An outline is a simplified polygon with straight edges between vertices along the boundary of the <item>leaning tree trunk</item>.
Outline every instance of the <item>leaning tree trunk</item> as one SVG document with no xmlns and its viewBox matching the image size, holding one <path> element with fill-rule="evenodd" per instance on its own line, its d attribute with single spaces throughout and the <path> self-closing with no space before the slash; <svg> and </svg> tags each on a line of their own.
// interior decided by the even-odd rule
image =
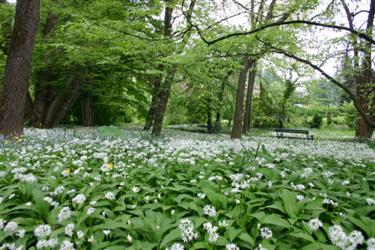
<svg viewBox="0 0 375 250">
<path fill-rule="evenodd" d="M 373 134 L 374 128 L 373 128 L 361 117 L 359 117 L 357 121 L 356 134 L 354 135 L 358 138 L 369 139 L 371 139 Z"/>
<path fill-rule="evenodd" d="M 178 66 L 174 65 L 168 70 L 166 78 L 160 88 L 158 98 L 158 103 L 157 107 L 155 111 L 154 121 L 152 133 L 155 136 L 160 136 L 167 105 L 169 100 L 171 89 L 172 84 L 177 70 L 177 67 Z"/>
<path fill-rule="evenodd" d="M 231 138 L 241 138 L 242 130 L 242 121 L 244 105 L 244 95 L 246 83 L 247 74 L 250 66 L 250 60 L 248 55 L 243 55 L 243 63 L 240 73 L 236 95 L 236 100 L 235 113 L 233 119 L 233 125 L 232 129 Z"/>
<path fill-rule="evenodd" d="M 4 89 L 3 94 L 3 109 L 1 123 L 1 128 L 5 137 L 18 136 L 23 134 L 24 108 L 26 99 L 28 82 L 30 77 L 32 54 L 33 47 L 37 30 L 39 19 L 40 0 L 18 0 L 16 6 L 15 22 L 11 40 L 9 46 L 9 53 L 6 61 Z"/>
<path fill-rule="evenodd" d="M 256 61 L 253 61 L 250 69 L 249 70 L 248 83 L 246 100 L 243 127 L 243 133 L 247 133 L 250 131 L 251 123 L 252 103 L 254 87 L 256 75 Z"/>
</svg>

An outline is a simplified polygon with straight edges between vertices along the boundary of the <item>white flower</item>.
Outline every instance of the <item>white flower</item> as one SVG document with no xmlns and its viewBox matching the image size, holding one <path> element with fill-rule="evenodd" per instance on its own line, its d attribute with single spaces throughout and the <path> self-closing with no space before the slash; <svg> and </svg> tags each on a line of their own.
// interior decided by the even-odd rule
<svg viewBox="0 0 375 250">
<path fill-rule="evenodd" d="M 37 226 L 34 230 L 34 235 L 38 238 L 42 238 L 47 237 L 51 234 L 52 230 L 50 225 L 46 224 L 44 224 Z"/>
<path fill-rule="evenodd" d="M 65 228 L 65 235 L 66 235 L 70 237 L 71 237 L 73 236 L 73 232 L 75 225 L 72 223 L 68 224 Z"/>
<path fill-rule="evenodd" d="M 129 234 L 127 236 L 128 243 L 129 241 L 131 243 L 133 240 L 132 236 Z"/>
<path fill-rule="evenodd" d="M 219 227 L 224 227 L 225 228 L 229 226 L 229 225 L 226 220 L 221 220 L 223 221 L 219 221 Z"/>
<path fill-rule="evenodd" d="M 11 221 L 7 223 L 4 229 L 4 231 L 9 232 L 13 232 L 17 230 L 18 226 L 18 224 L 16 222 L 12 221 Z"/>
<path fill-rule="evenodd" d="M 76 231 L 78 232 L 76 233 L 78 238 L 80 239 L 84 238 L 85 235 L 83 231 L 79 230 L 80 231 Z"/>
<path fill-rule="evenodd" d="M 184 246 L 182 244 L 178 243 L 174 243 L 171 247 L 166 249 L 167 250 L 184 250 Z"/>
<path fill-rule="evenodd" d="M 375 250 L 375 238 L 369 238 L 366 243 L 367 243 L 367 250 Z"/>
<path fill-rule="evenodd" d="M 105 194 L 105 198 L 109 200 L 114 200 L 115 199 L 115 195 L 111 192 L 106 192 Z"/>
<path fill-rule="evenodd" d="M 181 232 L 181 237 L 184 242 L 189 242 L 195 240 L 197 237 L 198 239 L 198 233 L 194 232 L 194 226 L 191 220 L 187 218 L 183 219 L 182 219 L 179 224 L 179 228 Z"/>
<path fill-rule="evenodd" d="M 368 205 L 375 205 L 375 199 L 369 198 L 367 198 L 366 201 Z"/>
<path fill-rule="evenodd" d="M 211 243 L 216 242 L 219 237 L 219 234 L 217 233 L 218 227 L 214 226 L 209 222 L 207 222 L 203 224 L 204 229 L 208 232 L 209 235 L 208 240 Z"/>
<path fill-rule="evenodd" d="M 64 240 L 61 245 L 60 248 L 60 250 L 75 250 L 74 245 L 70 240 Z"/>
<path fill-rule="evenodd" d="M 323 226 L 322 222 L 317 218 L 313 219 L 311 219 L 308 223 L 309 227 L 312 231 L 316 231 Z"/>
<path fill-rule="evenodd" d="M 21 239 L 22 238 L 25 236 L 26 231 L 24 230 L 19 230 L 18 232 L 17 230 L 16 236 Z"/>
<path fill-rule="evenodd" d="M 140 190 L 140 188 L 136 186 L 135 185 L 132 189 L 133 192 L 138 193 Z"/>
<path fill-rule="evenodd" d="M 1 218 L 0 219 L 0 229 L 3 229 L 5 227 L 6 221 Z"/>
<path fill-rule="evenodd" d="M 204 199 L 206 196 L 206 194 L 202 193 L 198 193 L 197 195 L 200 199 Z"/>
<path fill-rule="evenodd" d="M 72 200 L 73 202 L 78 204 L 82 204 L 84 203 L 86 199 L 85 195 L 81 194 L 79 194 L 75 196 Z"/>
<path fill-rule="evenodd" d="M 226 244 L 226 250 L 240 250 L 240 249 L 237 245 L 233 243 L 228 243 L 230 244 Z"/>
<path fill-rule="evenodd" d="M 63 207 L 60 211 L 58 215 L 58 220 L 60 223 L 70 218 L 71 216 L 71 211 L 69 207 Z"/>
<path fill-rule="evenodd" d="M 305 197 L 303 196 L 305 195 L 297 195 L 296 198 L 298 201 L 303 201 Z"/>
<path fill-rule="evenodd" d="M 87 210 L 86 214 L 89 215 L 91 215 L 95 210 L 95 208 L 91 207 L 90 206 Z"/>
<path fill-rule="evenodd" d="M 110 234 L 111 231 L 109 230 L 103 230 L 103 232 L 106 236 Z"/>
<path fill-rule="evenodd" d="M 264 227 L 260 228 L 260 234 L 262 238 L 267 239 L 271 238 L 273 235 L 272 231 L 268 228 L 267 227 Z"/>
<path fill-rule="evenodd" d="M 212 217 L 216 216 L 216 211 L 215 207 L 214 207 L 210 205 L 206 205 L 203 209 L 204 214 L 210 217 Z"/>
<path fill-rule="evenodd" d="M 57 246 L 58 242 L 57 238 L 52 238 L 54 239 L 45 240 L 47 239 L 39 239 L 36 245 L 37 250 L 38 249 L 47 248 L 55 248 L 53 247 Z"/>
<path fill-rule="evenodd" d="M 311 168 L 305 168 L 303 174 L 302 173 L 301 178 L 306 178 L 310 176 L 313 172 L 313 169 Z"/>
</svg>

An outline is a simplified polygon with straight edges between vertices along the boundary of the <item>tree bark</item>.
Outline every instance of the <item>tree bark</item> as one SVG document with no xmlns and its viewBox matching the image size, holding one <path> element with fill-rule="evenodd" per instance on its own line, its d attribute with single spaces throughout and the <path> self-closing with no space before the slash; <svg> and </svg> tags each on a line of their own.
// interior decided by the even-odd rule
<svg viewBox="0 0 375 250">
<path fill-rule="evenodd" d="M 15 22 L 11 40 L 9 46 L 9 53 L 6 61 L 4 89 L 3 93 L 4 97 L 3 102 L 4 103 L 1 122 L 1 128 L 4 135 L 6 137 L 18 136 L 23 134 L 23 126 L 25 105 L 28 83 L 30 76 L 32 53 L 39 20 L 39 16 L 40 0 L 18 0 L 16 6 Z"/>
<path fill-rule="evenodd" d="M 158 105 L 155 111 L 155 114 L 153 127 L 152 134 L 155 136 L 160 136 L 163 122 L 166 110 L 170 95 L 172 84 L 177 70 L 177 66 L 176 65 L 172 65 L 170 69 L 168 70 L 166 78 L 163 83 L 160 89 L 158 96 Z"/>
<path fill-rule="evenodd" d="M 359 117 L 357 123 L 356 132 L 355 134 L 356 138 L 363 139 L 371 139 L 373 134 L 374 128 L 373 128 L 361 117 Z"/>
<path fill-rule="evenodd" d="M 144 127 L 144 130 L 149 130 L 153 126 L 154 118 L 155 120 L 155 115 L 159 100 L 158 97 L 160 96 L 158 96 L 162 79 L 162 75 L 160 75 L 155 79 L 153 93 L 150 107 L 147 115 L 146 120 Z M 161 66 L 158 68 L 162 70 L 163 67 Z"/>
<path fill-rule="evenodd" d="M 225 88 L 227 81 L 229 77 L 232 72 L 229 72 L 226 78 L 222 81 L 220 89 L 218 96 L 218 104 L 216 116 L 216 119 L 214 127 L 214 131 L 215 133 L 219 133 L 221 131 L 222 113 L 222 107 L 224 96 Z"/>
<path fill-rule="evenodd" d="M 256 75 L 256 61 L 253 61 L 251 66 L 249 70 L 248 82 L 247 91 L 244 120 L 243 125 L 243 133 L 247 133 L 250 131 L 251 123 L 252 103 L 254 87 Z"/>
<path fill-rule="evenodd" d="M 88 127 L 94 126 L 93 125 L 93 118 L 94 112 L 93 114 L 92 98 L 90 94 L 84 94 L 82 98 L 82 110 L 83 126 Z"/>
<path fill-rule="evenodd" d="M 242 122 L 244 106 L 244 95 L 246 83 L 246 80 L 248 72 L 250 65 L 250 61 L 249 56 L 245 54 L 244 56 L 243 54 L 243 59 L 242 66 L 239 77 L 237 90 L 236 95 L 236 100 L 235 111 L 233 119 L 233 125 L 232 129 L 231 138 L 241 138 L 242 132 Z"/>
<path fill-rule="evenodd" d="M 207 132 L 209 133 L 213 133 L 214 131 L 212 115 L 212 99 L 209 97 L 207 100 Z"/>
</svg>

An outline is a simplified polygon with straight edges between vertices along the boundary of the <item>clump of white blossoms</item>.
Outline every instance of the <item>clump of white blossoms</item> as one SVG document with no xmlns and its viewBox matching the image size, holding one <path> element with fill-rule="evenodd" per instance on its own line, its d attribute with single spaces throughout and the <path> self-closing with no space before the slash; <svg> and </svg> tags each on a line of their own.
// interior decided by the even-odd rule
<svg viewBox="0 0 375 250">
<path fill-rule="evenodd" d="M 86 198 L 84 194 L 79 194 L 75 196 L 72 200 L 73 202 L 79 204 L 83 204 L 85 202 Z"/>
<path fill-rule="evenodd" d="M 74 245 L 70 240 L 64 240 L 61 245 L 60 248 L 60 250 L 75 250 Z"/>
<path fill-rule="evenodd" d="M 71 216 L 71 211 L 69 207 L 63 207 L 60 211 L 58 215 L 58 220 L 60 223 L 70 218 Z"/>
<path fill-rule="evenodd" d="M 240 249 L 237 245 L 233 243 L 228 243 L 230 244 L 226 244 L 226 250 L 240 250 Z"/>
<path fill-rule="evenodd" d="M 73 236 L 73 232 L 75 225 L 72 223 L 68 224 L 65 228 L 65 235 L 66 235 L 70 237 L 71 237 Z"/>
<path fill-rule="evenodd" d="M 44 238 L 49 236 L 52 232 L 51 226 L 47 224 L 43 224 L 38 226 L 34 229 L 34 235 L 38 238 Z"/>
<path fill-rule="evenodd" d="M 90 206 L 87 210 L 86 214 L 89 215 L 91 215 L 93 212 L 94 214 L 95 208 L 91 207 Z"/>
<path fill-rule="evenodd" d="M 261 229 L 260 227 L 260 234 L 262 238 L 266 239 L 270 239 L 273 235 L 272 230 L 266 227 L 262 227 Z"/>
<path fill-rule="evenodd" d="M 53 248 L 57 246 L 58 242 L 57 238 L 54 238 L 50 239 L 42 239 L 38 240 L 37 245 L 36 243 L 36 248 L 38 249 L 49 248 Z"/>
<path fill-rule="evenodd" d="M 219 234 L 217 232 L 218 228 L 217 226 L 213 226 L 212 223 L 208 222 L 207 222 L 203 224 L 203 227 L 207 232 L 209 236 L 208 239 L 209 242 L 212 243 L 216 242 L 219 237 Z"/>
<path fill-rule="evenodd" d="M 133 188 L 132 186 L 132 191 L 136 193 L 138 193 L 140 190 L 140 188 L 136 186 L 134 186 Z"/>
<path fill-rule="evenodd" d="M 313 231 L 316 231 L 323 226 L 323 223 L 317 218 L 313 219 L 311 219 L 308 223 L 309 228 Z"/>
<path fill-rule="evenodd" d="M 18 226 L 19 225 L 15 222 L 13 221 L 9 221 L 11 222 L 8 222 L 4 228 L 4 231 L 7 232 L 15 232 L 17 230 Z"/>
<path fill-rule="evenodd" d="M 184 250 L 184 246 L 182 244 L 178 243 L 174 243 L 171 247 L 165 249 L 168 250 Z"/>
<path fill-rule="evenodd" d="M 305 197 L 303 196 L 305 195 L 297 195 L 296 198 L 298 201 L 303 201 Z"/>
<path fill-rule="evenodd" d="M 203 209 L 204 214 L 210 217 L 212 217 L 216 216 L 216 211 L 215 207 L 214 207 L 210 205 L 206 205 Z"/>
<path fill-rule="evenodd" d="M 105 194 L 105 198 L 109 200 L 114 200 L 115 199 L 115 195 L 111 192 L 106 192 Z"/>
<path fill-rule="evenodd" d="M 370 238 L 366 241 L 367 245 L 367 249 L 370 250 L 375 250 L 375 238 Z"/>
<path fill-rule="evenodd" d="M 366 201 L 368 205 L 375 205 L 375 199 L 369 198 L 367 198 Z"/>
<path fill-rule="evenodd" d="M 313 171 L 313 169 L 311 168 L 305 168 L 303 173 L 301 174 L 301 178 L 307 178 L 312 175 Z"/>
<path fill-rule="evenodd" d="M 194 232 L 194 226 L 191 220 L 187 218 L 184 219 L 182 219 L 179 224 L 179 228 L 181 232 L 181 237 L 184 242 L 189 242 L 194 240 L 199 237 L 197 232 Z"/>
<path fill-rule="evenodd" d="M 356 249 L 358 245 L 360 245 L 364 243 L 364 238 L 361 232 L 357 231 L 353 231 L 348 235 L 343 231 L 342 227 L 338 225 L 334 225 L 329 228 L 329 238 L 332 243 L 339 248 L 343 250 L 349 250 Z"/>
</svg>

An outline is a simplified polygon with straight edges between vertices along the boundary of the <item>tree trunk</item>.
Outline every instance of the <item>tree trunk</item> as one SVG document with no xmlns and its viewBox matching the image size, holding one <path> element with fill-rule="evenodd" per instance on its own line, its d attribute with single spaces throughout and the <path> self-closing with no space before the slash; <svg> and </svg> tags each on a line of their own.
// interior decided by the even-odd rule
<svg viewBox="0 0 375 250">
<path fill-rule="evenodd" d="M 57 126 L 65 117 L 78 98 L 80 94 L 80 86 L 79 82 L 74 82 L 73 85 L 72 89 L 69 95 L 62 103 L 59 107 L 59 109 L 55 114 L 55 115 L 52 120 L 48 123 L 46 123 L 46 127 L 48 128 L 52 128 Z"/>
<path fill-rule="evenodd" d="M 168 70 L 166 78 L 163 83 L 160 89 L 158 97 L 158 105 L 155 111 L 154 123 L 153 126 L 152 135 L 156 136 L 160 136 L 167 105 L 169 100 L 172 85 L 177 69 L 177 67 L 178 66 L 174 65 Z"/>
<path fill-rule="evenodd" d="M 214 130 L 215 133 L 219 133 L 221 131 L 222 113 L 222 106 L 224 97 L 225 87 L 226 83 L 228 78 L 231 73 L 231 71 L 228 75 L 228 77 L 222 82 L 220 90 L 218 96 L 218 106 L 216 115 L 216 119 L 215 123 Z"/>
<path fill-rule="evenodd" d="M 149 130 L 153 126 L 154 118 L 155 120 L 155 115 L 158 104 L 158 95 L 160 91 L 160 87 L 162 79 L 162 76 L 160 75 L 155 79 L 153 92 L 152 99 L 148 114 L 147 113 L 146 121 L 144 126 L 144 130 Z"/>
<path fill-rule="evenodd" d="M 26 99 L 28 82 L 30 77 L 30 73 L 33 47 L 37 30 L 39 19 L 40 0 L 18 0 L 16 6 L 15 22 L 12 37 L 9 46 L 9 53 L 6 61 L 4 89 L 3 93 L 4 97 L 3 102 L 4 102 L 1 122 L 1 128 L 5 137 L 18 136 L 23 134 L 24 108 Z"/>
<path fill-rule="evenodd" d="M 39 71 L 36 76 L 37 80 L 35 88 L 35 98 L 34 103 L 32 107 L 33 108 L 31 118 L 31 126 L 40 128 L 44 127 L 44 121 L 46 117 L 47 108 L 49 104 L 49 100 L 51 95 L 51 87 L 48 83 L 52 80 L 51 69 L 52 68 L 50 63 L 48 63 L 48 54 L 45 54 L 43 60 L 47 66 Z M 46 39 L 52 32 L 58 20 L 58 16 L 52 12 L 49 12 L 45 23 L 43 29 L 43 39 Z"/>
<path fill-rule="evenodd" d="M 355 133 L 356 138 L 363 139 L 371 139 L 373 134 L 374 128 L 373 128 L 361 117 L 359 117 L 357 122 L 356 135 Z"/>
<path fill-rule="evenodd" d="M 89 127 L 93 126 L 93 113 L 92 98 L 90 94 L 85 94 L 82 98 L 82 110 L 83 126 L 88 127 Z"/>
<path fill-rule="evenodd" d="M 250 131 L 251 123 L 252 103 L 253 93 L 256 75 L 256 61 L 253 61 L 251 66 L 249 70 L 248 83 L 246 100 L 245 111 L 243 126 L 243 133 L 247 133 Z"/>
<path fill-rule="evenodd" d="M 207 103 L 207 129 L 208 133 L 213 133 L 214 131 L 212 119 L 212 102 L 211 98 L 208 98 Z"/>
<path fill-rule="evenodd" d="M 244 95 L 246 83 L 247 74 L 250 66 L 250 60 L 248 55 L 243 55 L 243 63 L 240 73 L 236 95 L 236 100 L 235 113 L 233 119 L 233 126 L 231 136 L 231 138 L 241 138 L 242 128 L 242 121 L 244 105 Z"/>
</svg>

